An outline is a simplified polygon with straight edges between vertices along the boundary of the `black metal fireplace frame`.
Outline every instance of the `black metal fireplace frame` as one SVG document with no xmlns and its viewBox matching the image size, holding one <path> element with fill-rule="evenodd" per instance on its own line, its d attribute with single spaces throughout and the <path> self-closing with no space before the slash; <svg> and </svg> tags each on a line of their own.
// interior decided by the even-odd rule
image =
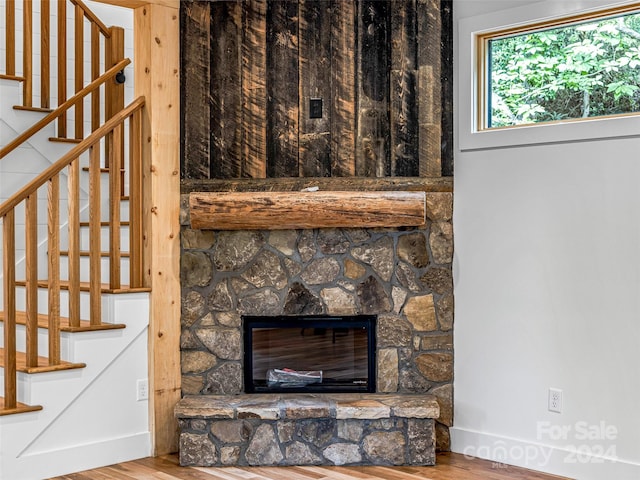
<svg viewBox="0 0 640 480">
<path fill-rule="evenodd" d="M 326 316 L 318 315 L 279 315 L 277 316 L 243 316 L 243 329 L 244 389 L 245 393 L 344 393 L 357 392 L 376 393 L 376 315 L 368 315 Z M 328 329 L 339 328 L 366 328 L 368 349 L 367 364 L 367 384 L 317 385 L 312 384 L 301 387 L 295 387 L 281 388 L 256 386 L 253 376 L 253 359 L 251 354 L 253 341 L 253 328 L 296 328 L 302 326 L 306 328 Z"/>
</svg>

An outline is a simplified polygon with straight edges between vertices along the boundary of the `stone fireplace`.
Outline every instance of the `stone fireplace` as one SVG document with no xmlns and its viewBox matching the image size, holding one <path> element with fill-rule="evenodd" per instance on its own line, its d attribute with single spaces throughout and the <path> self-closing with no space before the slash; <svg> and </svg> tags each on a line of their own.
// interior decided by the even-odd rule
<svg viewBox="0 0 640 480">
<path fill-rule="evenodd" d="M 341 315 L 377 315 L 376 343 L 376 395 L 386 394 L 386 398 L 395 402 L 404 395 L 414 400 L 416 394 L 431 394 L 437 399 L 440 410 L 435 427 L 438 448 L 448 450 L 448 428 L 452 423 L 453 349 L 452 345 L 453 303 L 451 265 L 453 253 L 452 216 L 452 193 L 427 193 L 427 224 L 425 228 L 320 229 L 310 230 L 234 231 L 193 230 L 189 228 L 187 208 L 182 211 L 182 253 L 181 257 L 182 307 L 181 363 L 183 396 L 236 396 L 244 394 L 242 316 Z M 391 414 L 398 426 L 405 417 Z M 312 429 L 324 428 L 319 420 Z M 196 435 L 198 429 L 190 430 L 188 425 L 189 435 Z M 214 435 L 208 426 L 204 436 Z"/>
<path fill-rule="evenodd" d="M 331 393 L 376 392 L 375 383 L 375 333 L 376 315 L 288 315 L 284 316 L 242 316 L 244 356 L 243 361 L 244 392 L 249 393 Z"/>
</svg>

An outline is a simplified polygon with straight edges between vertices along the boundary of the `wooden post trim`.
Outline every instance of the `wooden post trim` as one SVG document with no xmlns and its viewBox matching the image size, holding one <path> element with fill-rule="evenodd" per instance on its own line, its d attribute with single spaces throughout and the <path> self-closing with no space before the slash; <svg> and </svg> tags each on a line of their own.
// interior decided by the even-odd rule
<svg viewBox="0 0 640 480">
<path fill-rule="evenodd" d="M 180 102 L 179 11 L 166 5 L 149 4 L 135 9 L 135 96 L 144 96 L 146 101 L 144 110 L 142 164 L 145 187 L 143 202 L 145 214 L 144 236 L 150 259 L 148 272 L 151 295 L 149 336 L 150 422 L 153 455 L 160 455 L 177 451 L 178 429 L 173 410 L 181 395 L 180 349 L 180 311 L 181 307 L 179 263 L 180 249 L 179 201 L 180 197 Z"/>
</svg>

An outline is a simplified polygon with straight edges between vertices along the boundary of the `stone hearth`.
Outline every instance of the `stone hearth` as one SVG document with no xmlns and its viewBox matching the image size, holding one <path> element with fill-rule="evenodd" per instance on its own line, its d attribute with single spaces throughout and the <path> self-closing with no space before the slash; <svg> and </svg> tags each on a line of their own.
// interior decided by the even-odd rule
<svg viewBox="0 0 640 480">
<path fill-rule="evenodd" d="M 233 465 L 313 465 L 317 464 L 352 465 L 435 465 L 435 442 L 434 419 L 440 414 L 437 400 L 431 395 L 355 394 L 339 394 L 315 395 L 292 394 L 282 395 L 258 395 L 214 396 L 190 396 L 183 399 L 176 410 L 181 432 L 180 443 L 180 465 L 218 466 Z"/>
<path fill-rule="evenodd" d="M 453 328 L 453 290 L 451 264 L 453 256 L 452 209 L 452 193 L 427 193 L 427 224 L 425 228 L 326 229 L 308 230 L 240 231 L 210 231 L 190 229 L 186 202 L 181 212 L 182 236 L 181 274 L 182 290 L 182 327 L 181 346 L 183 395 L 228 395 L 230 400 L 243 393 L 242 364 L 242 315 L 347 315 L 374 314 L 378 316 L 376 337 L 377 393 L 393 395 L 431 394 L 437 399 L 441 409 L 435 426 L 438 448 L 447 451 L 449 442 L 448 427 L 452 424 Z M 185 432 L 192 432 L 192 423 Z"/>
</svg>

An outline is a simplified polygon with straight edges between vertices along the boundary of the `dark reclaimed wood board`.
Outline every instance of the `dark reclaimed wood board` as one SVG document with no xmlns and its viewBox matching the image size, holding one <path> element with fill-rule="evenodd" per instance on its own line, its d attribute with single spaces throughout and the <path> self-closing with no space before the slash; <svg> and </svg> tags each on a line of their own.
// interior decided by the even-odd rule
<svg viewBox="0 0 640 480">
<path fill-rule="evenodd" d="M 418 97 L 416 89 L 417 77 L 417 33 L 416 0 L 391 0 L 390 6 L 391 26 L 391 66 L 390 79 L 391 85 L 390 100 L 390 145 L 391 165 L 390 170 L 392 176 L 418 176 L 419 172 L 418 157 Z"/>
<path fill-rule="evenodd" d="M 299 176 L 308 177 L 331 177 L 330 150 L 330 137 L 331 111 L 328 107 L 331 97 L 331 62 L 330 57 L 331 33 L 331 2 L 324 0 L 300 0 L 300 55 L 299 59 L 300 75 L 300 156 Z M 319 103 L 320 117 L 312 118 L 310 104 L 312 100 Z"/>
<path fill-rule="evenodd" d="M 356 75 L 358 82 L 357 122 L 358 128 L 356 143 L 356 175 L 361 176 L 373 176 L 378 177 L 391 176 L 389 157 L 390 128 L 389 121 L 389 68 L 390 64 L 389 51 L 390 32 L 389 1 L 361 0 L 357 5 L 357 43 L 359 51 Z"/>
<path fill-rule="evenodd" d="M 440 10 L 441 32 L 440 60 L 441 68 L 440 84 L 441 86 L 441 106 L 442 112 L 441 123 L 441 175 L 446 176 L 453 176 L 454 172 L 453 117 L 453 13 L 453 4 L 452 0 L 440 0 L 439 5 Z"/>
<path fill-rule="evenodd" d="M 211 165 L 210 174 L 211 178 L 239 178 L 242 174 L 243 137 L 242 124 L 242 103 L 243 99 L 242 88 L 242 8 L 240 2 L 210 2 L 212 25 L 210 36 L 210 53 L 211 75 L 210 87 L 211 119 Z M 208 99 L 202 98 L 202 104 L 209 104 Z"/>
<path fill-rule="evenodd" d="M 242 154 L 241 176 L 248 178 L 265 178 L 267 161 L 267 121 L 266 117 L 267 107 L 267 88 L 266 84 L 267 76 L 266 68 L 267 64 L 267 27 L 266 23 L 267 11 L 267 0 L 245 0 L 241 2 L 243 13 L 242 64 Z"/>
<path fill-rule="evenodd" d="M 440 58 L 441 52 L 440 44 L 441 40 L 441 17 L 439 11 L 439 0 L 422 0 L 418 5 L 418 55 L 419 110 L 420 149 L 419 153 L 420 171 L 420 176 L 431 176 L 441 174 L 441 119 L 442 115 L 441 102 L 441 88 L 440 84 L 441 70 Z"/>
<path fill-rule="evenodd" d="M 267 8 L 267 47 L 271 49 L 267 57 L 267 173 L 267 177 L 285 177 L 298 176 L 299 136 L 299 70 L 298 66 L 299 52 L 299 31 L 298 27 L 299 5 L 297 0 L 269 1 Z"/>
<path fill-rule="evenodd" d="M 356 40 L 356 8 L 354 2 L 339 0 L 332 0 L 331 34 L 331 81 L 332 89 L 330 102 L 331 114 L 330 134 L 331 148 L 331 175 L 340 177 L 356 175 L 356 114 L 356 76 L 355 72 Z"/>
<path fill-rule="evenodd" d="M 181 47 L 182 90 L 181 133 L 183 144 L 181 159 L 183 178 L 194 179 L 209 178 L 211 154 L 209 141 L 210 137 L 210 116 L 208 99 L 210 86 L 209 33 L 211 22 L 209 4 L 205 2 L 180 2 L 182 35 L 193 40 L 189 42 L 182 42 Z"/>
<path fill-rule="evenodd" d="M 453 174 L 452 111 L 452 26 L 451 0 L 242 0 L 188 1 L 181 2 L 182 86 L 182 143 L 181 173 L 183 180 L 208 179 L 312 177 L 431 177 Z M 312 119 L 310 101 L 321 101 L 321 115 Z"/>
<path fill-rule="evenodd" d="M 318 192 L 268 192 L 264 193 L 248 192 L 194 192 L 189 195 L 189 204 L 191 227 L 195 229 L 242 230 L 308 229 L 313 228 L 337 228 L 342 227 L 363 228 L 414 226 L 424 226 L 426 222 L 426 194 L 422 192 L 389 191 L 381 192 L 316 191 Z"/>
</svg>

